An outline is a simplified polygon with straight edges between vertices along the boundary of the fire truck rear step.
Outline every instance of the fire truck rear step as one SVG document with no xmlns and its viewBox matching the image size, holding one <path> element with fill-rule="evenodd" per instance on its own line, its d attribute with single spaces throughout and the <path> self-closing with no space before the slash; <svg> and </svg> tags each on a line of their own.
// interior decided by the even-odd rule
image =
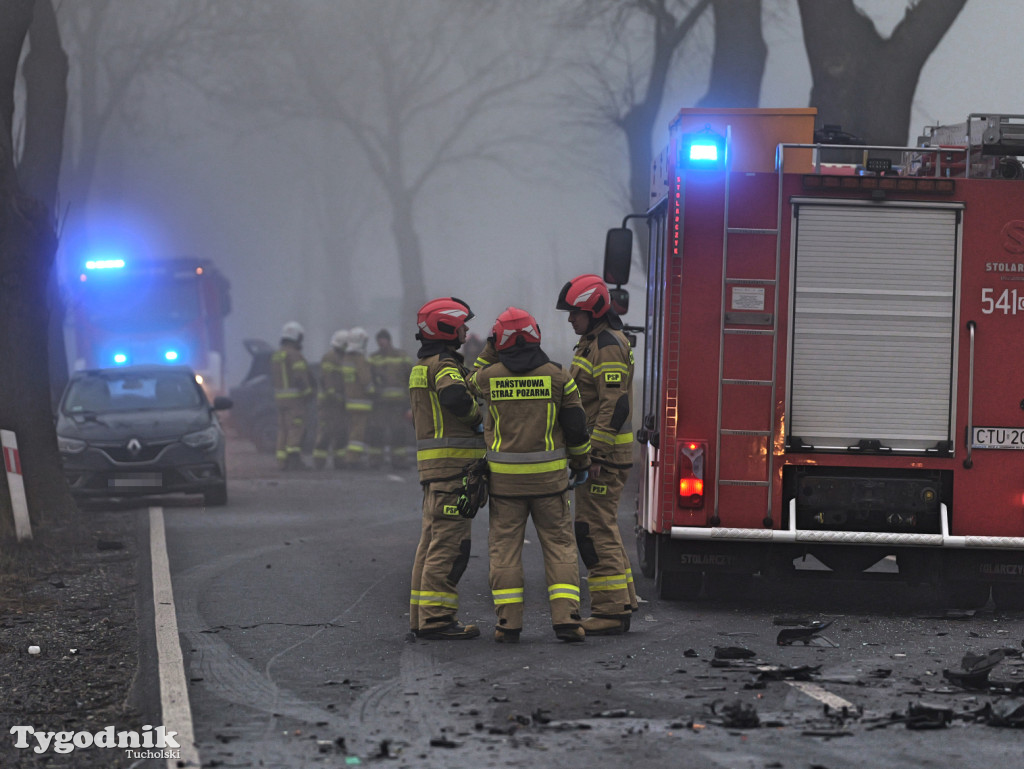
<svg viewBox="0 0 1024 769">
<path fill-rule="evenodd" d="M 704 540 L 763 541 L 787 543 L 838 543 L 854 545 L 880 545 L 908 547 L 982 549 L 1024 549 L 1024 537 L 957 536 L 949 534 L 949 519 L 948 508 L 944 503 L 940 505 L 941 534 L 921 534 L 890 532 L 858 532 L 817 530 L 797 530 L 796 525 L 796 499 L 791 499 L 789 503 L 789 529 L 768 529 L 672 526 L 670 533 L 671 539 Z"/>
</svg>

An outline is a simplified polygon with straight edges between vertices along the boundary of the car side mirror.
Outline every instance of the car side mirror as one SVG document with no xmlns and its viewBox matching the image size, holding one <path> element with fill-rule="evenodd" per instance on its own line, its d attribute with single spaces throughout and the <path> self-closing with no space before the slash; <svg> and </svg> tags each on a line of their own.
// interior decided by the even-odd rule
<svg viewBox="0 0 1024 769">
<path fill-rule="evenodd" d="M 213 410 L 226 410 L 232 408 L 234 404 L 232 399 L 228 397 L 219 395 L 214 398 L 212 406 Z"/>
<path fill-rule="evenodd" d="M 620 285 L 628 283 L 632 257 L 632 231 L 628 228 L 614 228 L 608 230 L 606 238 L 604 262 L 604 273 L 603 277 L 606 283 Z"/>
</svg>

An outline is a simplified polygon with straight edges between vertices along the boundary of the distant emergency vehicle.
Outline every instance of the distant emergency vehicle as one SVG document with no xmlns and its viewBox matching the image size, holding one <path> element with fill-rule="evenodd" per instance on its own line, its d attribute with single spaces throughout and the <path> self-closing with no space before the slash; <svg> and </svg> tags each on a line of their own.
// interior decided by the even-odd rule
<svg viewBox="0 0 1024 769">
<path fill-rule="evenodd" d="M 126 365 L 164 363 L 190 366 L 201 378 L 204 387 L 210 395 L 225 394 L 224 369 L 224 318 L 230 311 L 229 282 L 209 260 L 193 258 L 131 261 L 127 258 L 91 259 L 83 263 L 69 288 L 69 317 L 73 333 L 75 370 Z"/>
<path fill-rule="evenodd" d="M 637 402 L 641 462 L 637 515 L 638 552 L 643 573 L 655 577 L 662 597 L 685 598 L 736 586 L 753 575 L 793 575 L 812 555 L 819 574 L 876 576 L 895 560 L 901 580 L 938 583 L 954 605 L 980 605 L 991 595 L 1000 607 L 1024 607 L 1024 183 L 1018 156 L 1024 155 L 1024 116 L 971 114 L 963 124 L 931 128 L 915 148 L 813 145 L 815 109 L 683 109 L 671 126 L 669 146 L 655 165 L 651 210 L 640 215 L 649 225 L 645 350 Z M 627 281 L 631 237 L 625 223 L 609 233 L 604 278 L 619 286 Z M 835 152 L 855 153 L 855 162 L 830 162 Z"/>
</svg>

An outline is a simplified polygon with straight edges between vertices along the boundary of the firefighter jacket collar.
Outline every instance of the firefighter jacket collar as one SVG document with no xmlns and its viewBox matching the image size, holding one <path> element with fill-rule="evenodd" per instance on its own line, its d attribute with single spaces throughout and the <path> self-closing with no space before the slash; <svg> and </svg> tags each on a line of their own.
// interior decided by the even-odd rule
<svg viewBox="0 0 1024 769">
<path fill-rule="evenodd" d="M 464 360 L 463 356 L 457 352 L 458 342 L 431 341 L 423 343 L 417 353 L 417 357 L 421 359 L 437 355 L 455 357 L 461 364 Z"/>
<path fill-rule="evenodd" d="M 601 332 L 607 329 L 618 330 L 622 329 L 622 321 L 610 311 L 607 315 L 598 320 L 591 326 L 587 332 L 580 337 L 580 341 L 592 341 L 598 338 Z"/>
<path fill-rule="evenodd" d="M 513 373 L 524 373 L 542 366 L 550 360 L 546 353 L 536 344 L 521 345 L 498 353 L 499 360 Z"/>
</svg>

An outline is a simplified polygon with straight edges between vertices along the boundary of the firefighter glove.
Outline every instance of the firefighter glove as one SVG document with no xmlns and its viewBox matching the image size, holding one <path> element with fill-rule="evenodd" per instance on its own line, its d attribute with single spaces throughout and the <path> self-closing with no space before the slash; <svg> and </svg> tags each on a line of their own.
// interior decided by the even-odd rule
<svg viewBox="0 0 1024 769">
<path fill-rule="evenodd" d="M 579 470 L 571 470 L 569 477 L 569 487 L 574 489 L 584 484 L 588 480 L 589 474 L 588 469 L 581 469 Z"/>
<path fill-rule="evenodd" d="M 488 498 L 488 490 L 489 468 L 488 463 L 483 458 L 473 463 L 462 478 L 462 488 L 456 501 L 456 506 L 460 517 L 473 519 L 480 508 L 487 504 Z"/>
</svg>

